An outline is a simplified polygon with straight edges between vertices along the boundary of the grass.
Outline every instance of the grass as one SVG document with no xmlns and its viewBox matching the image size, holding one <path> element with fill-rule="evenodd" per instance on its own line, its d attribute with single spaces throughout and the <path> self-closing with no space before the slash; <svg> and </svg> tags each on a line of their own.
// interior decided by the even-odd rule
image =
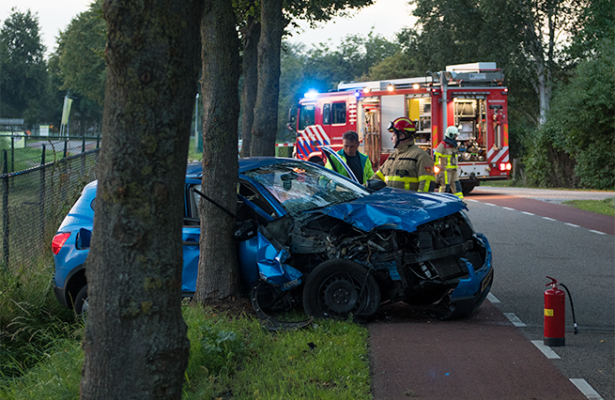
<svg viewBox="0 0 615 400">
<path fill-rule="evenodd" d="M 321 321 L 304 330 L 277 332 L 270 332 L 264 329 L 254 317 L 245 315 L 232 315 L 192 306 L 184 306 L 183 311 L 191 344 L 189 363 L 185 376 L 183 398 L 187 400 L 208 398 L 261 399 L 371 399 L 367 339 L 367 329 L 348 321 Z M 25 400 L 78 399 L 81 370 L 84 358 L 80 343 L 83 325 L 76 323 L 71 325 L 76 336 L 72 339 L 55 339 L 52 347 L 46 351 L 44 360 L 19 377 L 0 379 L 0 399 Z"/>
<path fill-rule="evenodd" d="M 615 197 L 611 197 L 603 200 L 573 200 L 564 202 L 562 203 L 573 207 L 592 212 L 606 215 L 610 216 L 615 217 Z"/>
</svg>

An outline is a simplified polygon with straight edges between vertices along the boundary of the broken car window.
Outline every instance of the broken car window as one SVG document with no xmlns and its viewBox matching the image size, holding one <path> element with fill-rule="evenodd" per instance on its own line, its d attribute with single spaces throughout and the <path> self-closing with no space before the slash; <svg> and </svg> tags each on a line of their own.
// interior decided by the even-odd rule
<svg viewBox="0 0 615 400">
<path fill-rule="evenodd" d="M 331 171 L 307 164 L 290 162 L 263 167 L 244 173 L 259 183 L 278 200 L 286 211 L 293 214 L 337 204 L 357 199 L 370 194 L 363 187 L 352 182 Z"/>
</svg>

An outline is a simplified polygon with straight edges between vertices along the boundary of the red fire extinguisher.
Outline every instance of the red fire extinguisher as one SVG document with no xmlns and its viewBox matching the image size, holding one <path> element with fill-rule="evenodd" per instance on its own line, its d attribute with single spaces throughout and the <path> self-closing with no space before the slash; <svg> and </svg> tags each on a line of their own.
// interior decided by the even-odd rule
<svg viewBox="0 0 615 400">
<path fill-rule="evenodd" d="M 565 292 L 559 289 L 560 285 L 565 288 L 569 295 L 574 325 L 574 333 L 578 334 L 576 319 L 574 313 L 574 309 L 571 296 L 567 287 L 559 282 L 555 279 L 548 276 L 546 277 L 552 281 L 546 285 L 552 287 L 544 292 L 544 344 L 548 346 L 565 346 Z"/>
</svg>

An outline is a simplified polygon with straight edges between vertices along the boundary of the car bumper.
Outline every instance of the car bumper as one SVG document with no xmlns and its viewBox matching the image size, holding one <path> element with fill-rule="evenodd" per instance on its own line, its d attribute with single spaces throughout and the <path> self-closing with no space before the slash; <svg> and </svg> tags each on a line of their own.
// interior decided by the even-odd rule
<svg viewBox="0 0 615 400">
<path fill-rule="evenodd" d="M 458 307 L 463 308 L 469 307 L 476 308 L 480 305 L 489 292 L 493 279 L 492 255 L 488 239 L 483 235 L 477 232 L 476 237 L 477 241 L 485 248 L 485 259 L 481 268 L 475 269 L 467 260 L 468 272 L 468 278 L 460 279 L 459 283 L 451 295 L 451 302 Z"/>
</svg>

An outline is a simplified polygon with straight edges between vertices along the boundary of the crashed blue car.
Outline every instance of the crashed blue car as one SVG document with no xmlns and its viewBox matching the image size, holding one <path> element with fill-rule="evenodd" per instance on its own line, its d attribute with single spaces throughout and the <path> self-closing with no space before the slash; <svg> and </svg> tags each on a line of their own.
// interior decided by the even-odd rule
<svg viewBox="0 0 615 400">
<path fill-rule="evenodd" d="M 468 316 L 480 306 L 489 292 L 493 277 L 490 246 L 484 235 L 475 232 L 465 212 L 465 204 L 449 194 L 419 193 L 388 188 L 371 190 L 318 165 L 294 159 L 272 158 L 247 158 L 239 160 L 239 180 L 237 190 L 237 210 L 229 210 L 239 221 L 235 236 L 239 258 L 242 284 L 258 314 L 264 317 L 270 312 L 302 307 L 310 317 L 325 318 L 370 317 L 384 304 L 400 301 L 421 307 L 441 318 L 450 319 Z M 87 283 L 84 267 L 88 252 L 94 214 L 93 209 L 97 182 L 92 182 L 85 187 L 81 196 L 60 226 L 52 244 L 55 261 L 54 287 L 57 298 L 65 307 L 72 308 L 79 314 L 87 310 Z M 199 252 L 198 242 L 200 233 L 198 203 L 207 200 L 201 193 L 201 164 L 188 164 L 185 185 L 185 204 L 182 291 L 186 297 L 195 292 Z"/>
</svg>

